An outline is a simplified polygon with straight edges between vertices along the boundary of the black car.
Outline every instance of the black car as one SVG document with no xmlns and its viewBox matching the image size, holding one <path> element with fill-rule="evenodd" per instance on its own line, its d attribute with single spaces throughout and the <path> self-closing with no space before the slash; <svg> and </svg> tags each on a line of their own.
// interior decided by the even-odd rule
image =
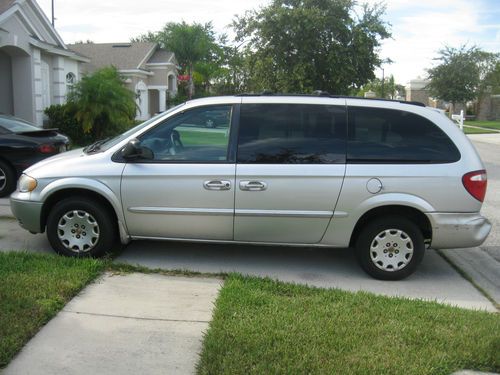
<svg viewBox="0 0 500 375">
<path fill-rule="evenodd" d="M 26 121 L 10 116 L 0 114 L 0 197 L 8 195 L 15 189 L 17 179 L 24 169 L 41 160 L 67 150 L 69 146 L 69 138 L 57 132 L 57 129 L 42 129 Z"/>
</svg>

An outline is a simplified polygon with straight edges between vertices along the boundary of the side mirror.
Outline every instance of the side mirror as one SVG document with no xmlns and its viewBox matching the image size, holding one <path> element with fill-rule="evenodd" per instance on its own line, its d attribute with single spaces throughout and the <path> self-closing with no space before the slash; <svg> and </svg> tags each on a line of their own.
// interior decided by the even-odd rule
<svg viewBox="0 0 500 375">
<path fill-rule="evenodd" d="M 141 146 L 139 139 L 131 139 L 122 150 L 121 155 L 126 160 L 148 159 L 150 160 L 154 159 L 154 155 L 152 150 L 146 147 Z"/>
</svg>

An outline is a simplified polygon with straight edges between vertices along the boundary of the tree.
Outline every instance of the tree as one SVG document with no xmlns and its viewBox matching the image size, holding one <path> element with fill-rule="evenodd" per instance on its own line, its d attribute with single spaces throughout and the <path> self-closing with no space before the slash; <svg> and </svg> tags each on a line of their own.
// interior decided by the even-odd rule
<svg viewBox="0 0 500 375">
<path fill-rule="evenodd" d="M 363 96 L 366 92 L 370 91 L 374 92 L 377 98 L 395 99 L 399 96 L 404 96 L 405 91 L 404 86 L 396 83 L 393 75 L 388 76 L 390 77 L 385 77 L 384 82 L 380 79 L 376 78 L 364 85 L 358 90 L 355 91 L 355 95 L 359 96 Z"/>
<path fill-rule="evenodd" d="M 486 91 L 496 95 L 500 94 L 500 61 L 497 61 L 494 67 L 486 74 L 484 79 L 481 83 L 481 91 Z"/>
<path fill-rule="evenodd" d="M 166 24 L 163 29 L 157 32 L 149 32 L 131 40 L 134 41 L 150 41 L 159 43 L 161 47 L 173 52 L 179 64 L 189 74 L 188 95 L 189 100 L 192 97 L 194 90 L 193 74 L 195 70 L 195 65 L 202 66 L 205 73 L 209 72 L 211 68 L 206 66 L 216 58 L 217 45 L 214 31 L 211 23 L 202 24 L 194 23 L 190 25 L 184 22 L 178 23 L 171 22 Z"/>
<path fill-rule="evenodd" d="M 85 76 L 70 89 L 67 98 L 68 104 L 76 108 L 75 116 L 82 125 L 84 133 L 92 133 L 94 139 L 99 139 L 108 135 L 112 135 L 126 126 L 131 124 L 135 116 L 136 108 L 133 92 L 126 88 L 125 84 L 115 67 L 106 67 L 96 71 L 92 74 Z"/>
<path fill-rule="evenodd" d="M 430 80 L 428 87 L 431 95 L 439 99 L 449 102 L 454 106 L 457 103 L 470 101 L 478 97 L 484 89 L 485 83 L 489 74 L 493 71 L 494 67 L 498 62 L 498 54 L 489 53 L 482 50 L 475 46 L 468 48 L 464 45 L 459 48 L 454 48 L 447 46 L 443 49 L 439 51 L 439 55 L 435 60 L 442 62 L 435 67 L 428 70 L 428 76 Z"/>
<path fill-rule="evenodd" d="M 249 59 L 250 88 L 255 91 L 267 89 L 282 92 L 310 92 L 317 89 L 336 94 L 345 94 L 353 87 L 359 87 L 374 78 L 374 69 L 382 63 L 376 52 L 381 40 L 391 36 L 382 18 L 385 8 L 378 5 L 371 7 L 365 5 L 360 9 L 361 16 L 355 16 L 354 8 L 355 4 L 352 0 L 273 0 L 269 6 L 257 10 L 246 12 L 244 16 L 235 18 L 232 25 L 236 33 L 236 42 L 247 42 L 244 53 Z"/>
</svg>

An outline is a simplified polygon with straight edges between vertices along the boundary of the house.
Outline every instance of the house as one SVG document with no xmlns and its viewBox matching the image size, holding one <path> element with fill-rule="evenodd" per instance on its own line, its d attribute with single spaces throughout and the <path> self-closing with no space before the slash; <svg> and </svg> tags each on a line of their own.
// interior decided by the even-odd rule
<svg viewBox="0 0 500 375">
<path fill-rule="evenodd" d="M 138 108 L 136 119 L 141 120 L 147 119 L 156 113 L 166 111 L 167 97 L 175 96 L 177 92 L 177 63 L 173 53 L 160 48 L 157 43 L 145 42 L 132 42 L 130 43 L 81 43 L 68 45 L 70 49 L 81 55 L 88 57 L 89 61 L 81 65 L 81 74 L 87 74 L 103 67 L 112 65 L 116 67 L 130 89 L 136 93 L 136 101 Z"/>
<path fill-rule="evenodd" d="M 44 109 L 53 104 L 64 104 L 67 88 L 80 78 L 81 63 L 88 63 L 89 59 L 69 50 L 41 9 L 34 0 L 0 0 L 0 113 L 13 115 L 35 123 L 41 127 L 44 117 Z"/>
</svg>

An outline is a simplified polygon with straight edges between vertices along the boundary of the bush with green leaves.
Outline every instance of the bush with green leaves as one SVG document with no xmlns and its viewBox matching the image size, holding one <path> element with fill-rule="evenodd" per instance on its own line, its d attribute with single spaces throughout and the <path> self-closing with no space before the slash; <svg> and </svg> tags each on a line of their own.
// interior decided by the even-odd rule
<svg viewBox="0 0 500 375">
<path fill-rule="evenodd" d="M 85 76 L 71 88 L 67 96 L 68 107 L 74 110 L 74 117 L 82 129 L 85 135 L 89 134 L 91 139 L 93 140 L 115 135 L 122 132 L 126 129 L 133 125 L 136 112 L 135 96 L 133 92 L 127 88 L 122 78 L 114 67 L 106 67 L 96 71 L 92 74 Z"/>
<path fill-rule="evenodd" d="M 52 128 L 57 128 L 62 133 L 70 137 L 72 144 L 77 146 L 90 144 L 93 140 L 92 133 L 85 133 L 81 122 L 76 119 L 76 106 L 69 104 L 65 104 L 61 105 L 53 105 L 45 109 L 45 113 L 49 120 L 47 127 Z"/>
</svg>

